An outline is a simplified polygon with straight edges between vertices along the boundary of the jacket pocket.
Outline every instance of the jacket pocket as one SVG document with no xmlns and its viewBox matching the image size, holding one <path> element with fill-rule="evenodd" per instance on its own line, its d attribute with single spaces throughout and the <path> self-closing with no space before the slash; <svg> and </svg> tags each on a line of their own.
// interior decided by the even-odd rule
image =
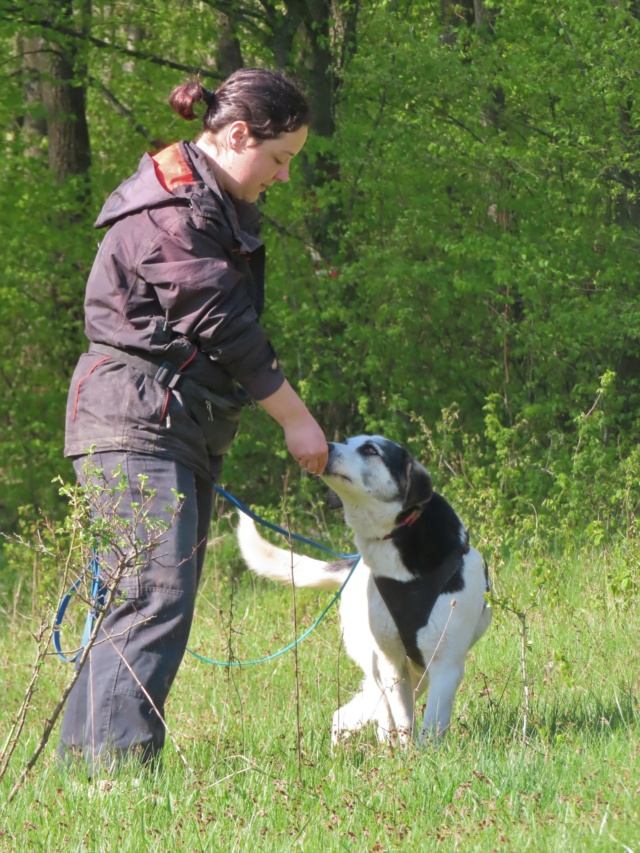
<svg viewBox="0 0 640 853">
<path fill-rule="evenodd" d="M 131 438 L 136 438 L 140 450 L 140 440 L 152 449 L 165 413 L 166 401 L 165 389 L 158 385 L 155 381 L 129 366 L 117 362 L 110 357 L 92 353 L 86 353 L 81 356 L 71 381 L 66 414 L 66 455 L 75 455 L 86 452 L 93 445 L 115 449 L 127 447 Z"/>
<path fill-rule="evenodd" d="M 239 428 L 242 410 L 249 401 L 248 397 L 241 397 L 221 396 L 198 384 L 191 381 L 183 381 L 181 391 L 187 410 L 202 430 L 208 453 L 211 457 L 224 455 L 230 448 Z"/>
</svg>

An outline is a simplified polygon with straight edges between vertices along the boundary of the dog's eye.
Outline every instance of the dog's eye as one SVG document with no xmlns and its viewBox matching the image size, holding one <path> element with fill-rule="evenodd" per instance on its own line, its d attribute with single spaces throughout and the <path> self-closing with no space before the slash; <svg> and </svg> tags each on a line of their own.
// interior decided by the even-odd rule
<svg viewBox="0 0 640 853">
<path fill-rule="evenodd" d="M 361 454 L 367 456 L 375 456 L 379 455 L 376 447 L 372 444 L 364 444 L 360 450 Z"/>
</svg>

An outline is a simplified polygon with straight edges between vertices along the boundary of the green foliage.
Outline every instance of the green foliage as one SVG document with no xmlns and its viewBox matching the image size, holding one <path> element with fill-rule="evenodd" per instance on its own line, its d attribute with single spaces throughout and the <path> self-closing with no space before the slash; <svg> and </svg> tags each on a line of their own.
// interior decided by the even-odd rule
<svg viewBox="0 0 640 853">
<path fill-rule="evenodd" d="M 229 6 L 246 64 L 282 61 L 304 74 L 312 66 L 314 37 L 332 50 L 331 73 L 341 77 L 335 96 L 335 134 L 311 137 L 288 188 L 273 188 L 263 204 L 269 257 L 268 308 L 264 320 L 289 375 L 333 439 L 371 430 L 401 441 L 430 466 L 436 486 L 451 499 L 492 568 L 496 601 L 494 626 L 471 656 L 449 743 L 436 753 L 391 754 L 366 733 L 331 755 L 327 720 L 340 695 L 356 689 L 358 674 L 340 655 L 338 626 L 331 622 L 299 651 L 303 703 L 298 731 L 292 670 L 285 663 L 228 677 L 185 664 L 167 717 L 196 772 L 191 781 L 170 745 L 164 776 L 105 790 L 45 765 L 19 795 L 0 831 L 1 849 L 84 847 L 284 849 L 296 843 L 312 849 L 416 849 L 425 845 L 557 849 L 571 845 L 605 850 L 636 847 L 639 820 L 633 768 L 637 762 L 637 637 L 640 323 L 637 295 L 639 22 L 636 3 L 568 0 L 559 6 L 524 2 L 474 4 L 482 19 L 475 24 L 470 3 L 374 1 L 360 8 L 353 55 L 345 55 L 340 17 L 326 39 L 324 23 L 295 29 L 292 3 Z M 173 117 L 164 100 L 188 70 L 200 68 L 215 82 L 221 4 L 90 4 L 69 3 L 76 35 L 54 29 L 64 10 L 10 0 L 2 5 L 0 41 L 6 57 L 1 90 L 0 339 L 3 355 L 0 402 L 0 528 L 48 538 L 39 508 L 66 516 L 53 476 L 71 470 L 62 459 L 63 417 L 68 378 L 83 347 L 82 294 L 98 238 L 90 226 L 108 193 L 134 169 L 142 152 L 197 131 Z M 228 533 L 234 515 L 221 503 L 213 527 L 218 546 L 205 577 L 193 642 L 206 655 L 232 649 L 240 659 L 257 657 L 291 639 L 291 602 L 245 576 Z M 260 411 L 246 421 L 226 463 L 225 484 L 271 519 L 349 551 L 322 506 L 322 488 L 291 465 L 279 429 Z M 49 138 L 28 136 L 28 127 L 45 117 L 41 101 L 27 96 L 32 51 L 74 47 L 76 84 L 86 88 L 92 159 L 90 174 L 61 185 L 47 164 Z M 20 623 L 26 588 L 33 606 L 52 595 L 60 562 L 46 550 L 38 560 L 15 543 L 0 552 L 0 608 L 13 616 L 1 666 L 7 720 L 21 697 L 30 639 Z M 64 677 L 58 669 L 35 695 L 32 720 L 46 718 Z M 531 686 L 528 741 L 522 742 L 521 646 Z M 298 619 L 307 624 L 320 611 L 319 597 L 300 593 Z M 338 18 L 352 5 L 337 3 Z"/>
<path fill-rule="evenodd" d="M 354 52 L 344 51 L 340 27 L 350 6 L 337 4 L 330 45 L 340 84 L 335 93 L 335 134 L 311 137 L 288 187 L 271 189 L 263 204 L 269 257 L 266 325 L 288 374 L 332 439 L 370 430 L 403 442 L 425 459 L 425 438 L 437 480 L 471 516 L 479 535 L 504 553 L 547 537 L 556 548 L 569 531 L 600 531 L 605 538 L 636 535 L 640 311 L 636 294 L 638 242 L 638 18 L 633 4 L 565 2 L 561 9 L 522 1 L 485 5 L 478 23 L 463 7 L 448 3 L 390 4 L 380 0 L 359 11 Z M 189 7 L 120 5 L 116 8 L 96 2 L 86 23 L 93 42 L 25 22 L 32 19 L 18 2 L 0 26 L 0 38 L 11 59 L 0 95 L 3 140 L 1 233 L 0 336 L 5 357 L 2 370 L 0 471 L 5 485 L 0 507 L 0 530 L 16 525 L 19 505 L 62 510 L 50 480 L 69 469 L 61 458 L 64 407 L 68 377 L 82 348 L 82 293 L 97 241 L 90 224 L 108 192 L 134 169 L 141 152 L 195 131 L 170 112 L 164 98 L 188 68 L 200 67 L 213 82 L 220 16 Z M 77 83 L 86 86 L 92 157 L 87 205 L 77 203 L 83 187 L 57 183 L 46 164 L 47 136 L 26 156 L 25 121 L 40 117 L 42 106 L 26 97 L 25 40 L 37 37 L 75 45 L 78 57 Z M 292 470 L 279 429 L 261 413 L 250 415 L 228 459 L 224 481 L 251 504 L 279 506 L 285 487 L 313 505 L 319 494 Z M 283 3 L 260 26 L 252 16 L 233 19 L 246 63 L 272 64 L 280 56 L 304 76 L 314 56 L 311 34 L 324 32 L 322 21 L 294 33 L 292 4 Z"/>
<path fill-rule="evenodd" d="M 62 433 L 68 382 L 81 346 L 83 289 L 91 261 L 86 238 L 87 223 L 85 219 L 71 223 L 66 215 L 75 195 L 74 187 L 55 187 L 48 173 L 34 165 L 30 174 L 14 175 L 11 181 L 11 205 L 3 207 L 4 216 L 0 224 L 3 235 L 2 257 L 4 274 L 0 283 L 0 347 L 5 356 L 2 371 L 4 391 L 0 398 L 0 418 L 2 422 L 3 439 L 0 445 L 0 469 L 5 487 L 0 504 L 0 516 L 3 528 L 13 520 L 18 506 L 30 503 L 49 512 L 55 505 L 56 495 L 50 484 L 55 473 L 61 471 Z"/>
<path fill-rule="evenodd" d="M 414 433 L 416 418 L 434 429 L 445 413 L 456 410 L 456 453 L 463 459 L 466 489 L 483 494 L 483 526 L 504 532 L 511 547 L 529 522 L 554 537 L 602 518 L 608 532 L 634 523 L 639 363 L 636 354 L 640 323 L 634 285 L 637 260 L 635 177 L 637 55 L 630 47 L 640 25 L 624 5 L 564 3 L 561 21 L 553 10 L 514 2 L 496 13 L 493 31 L 469 30 L 444 40 L 433 8 L 369 16 L 339 104 L 339 129 L 333 148 L 340 165 L 340 180 L 287 204 L 304 242 L 304 224 L 318 206 L 341 211 L 331 234 L 339 249 L 319 269 L 299 258 L 299 247 L 279 239 L 271 311 L 267 319 L 286 363 L 293 364 L 308 401 L 319 411 L 330 435 L 376 430 L 422 451 Z"/>
</svg>

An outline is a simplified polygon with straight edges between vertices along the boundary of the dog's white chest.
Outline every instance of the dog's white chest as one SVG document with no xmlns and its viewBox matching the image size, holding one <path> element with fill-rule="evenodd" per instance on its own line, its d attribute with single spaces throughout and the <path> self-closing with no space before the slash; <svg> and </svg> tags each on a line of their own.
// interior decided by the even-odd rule
<svg viewBox="0 0 640 853">
<path fill-rule="evenodd" d="M 362 666 L 371 666 L 371 646 L 372 642 L 386 657 L 393 659 L 403 659 L 405 654 L 403 645 L 395 624 L 375 585 L 372 575 L 365 563 L 361 561 L 342 593 L 341 612 L 341 619 L 343 638 L 348 654 Z"/>
</svg>

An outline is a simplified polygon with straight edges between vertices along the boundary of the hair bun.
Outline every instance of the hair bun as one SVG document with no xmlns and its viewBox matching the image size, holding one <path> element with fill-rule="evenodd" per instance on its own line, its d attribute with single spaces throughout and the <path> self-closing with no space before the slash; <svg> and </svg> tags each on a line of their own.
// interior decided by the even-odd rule
<svg viewBox="0 0 640 853">
<path fill-rule="evenodd" d="M 196 119 L 193 109 L 194 104 L 203 103 L 206 107 L 203 122 L 203 131 L 215 136 L 221 129 L 236 121 L 242 121 L 247 124 L 251 136 L 257 140 L 274 139 L 282 134 L 294 132 L 309 122 L 309 106 L 304 94 L 297 84 L 280 72 L 257 68 L 241 68 L 234 72 L 213 91 L 206 88 L 199 77 L 192 78 L 186 83 L 175 88 L 168 99 L 174 110 L 186 120 Z"/>
<path fill-rule="evenodd" d="M 199 80 L 191 79 L 173 90 L 169 98 L 169 102 L 172 108 L 183 118 L 190 121 L 196 118 L 193 108 L 194 104 L 203 102 L 207 105 L 207 113 L 215 103 L 217 109 L 217 97 L 215 93 L 206 89 Z"/>
</svg>

